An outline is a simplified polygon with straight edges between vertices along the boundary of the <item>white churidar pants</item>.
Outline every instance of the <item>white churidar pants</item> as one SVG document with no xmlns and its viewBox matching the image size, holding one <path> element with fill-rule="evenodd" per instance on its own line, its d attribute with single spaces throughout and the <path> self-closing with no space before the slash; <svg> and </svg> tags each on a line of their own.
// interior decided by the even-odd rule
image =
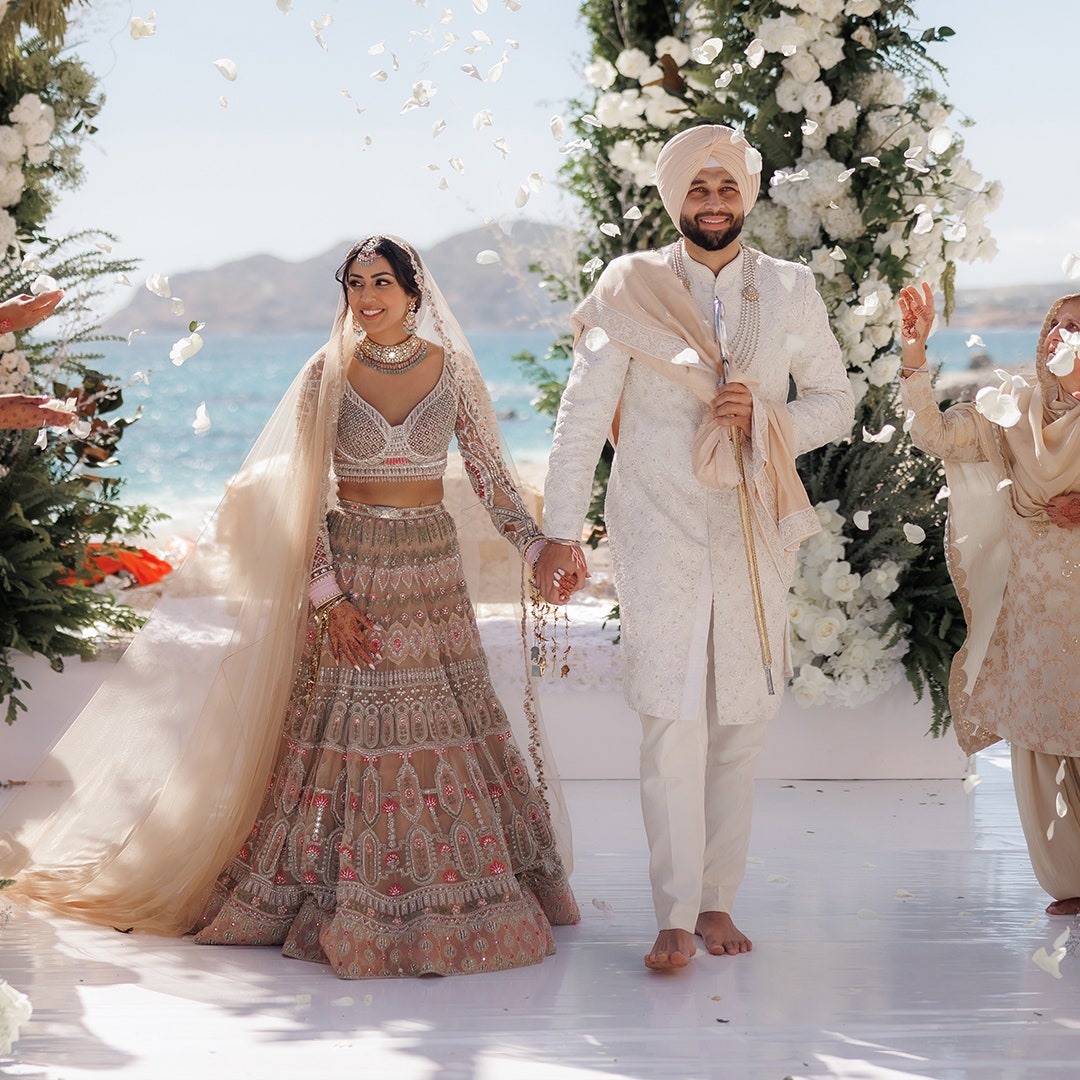
<svg viewBox="0 0 1080 1080">
<path fill-rule="evenodd" d="M 744 876 L 751 829 L 754 771 L 769 728 L 767 721 L 741 724 L 721 723 L 717 710 L 710 630 L 702 659 L 703 677 L 697 681 L 700 695 L 696 710 L 683 709 L 680 718 L 672 719 L 641 714 L 642 732 L 640 771 L 641 806 L 650 850 L 650 877 L 658 929 L 682 929 L 694 933 L 699 913 L 706 911 L 732 912 L 736 891 Z"/>
<path fill-rule="evenodd" d="M 1057 900 L 1069 899 L 1080 896 L 1080 758 L 1032 751 L 1015 745 L 1011 747 L 1012 771 L 1017 803 L 1033 869 L 1042 888 Z M 1056 803 L 1059 792 L 1064 800 L 1067 811 L 1063 817 L 1058 817 Z M 1062 762 L 1065 766 L 1062 782 L 1058 785 L 1056 777 Z M 1054 826 L 1052 838 L 1047 837 L 1048 827 L 1052 822 Z"/>
</svg>

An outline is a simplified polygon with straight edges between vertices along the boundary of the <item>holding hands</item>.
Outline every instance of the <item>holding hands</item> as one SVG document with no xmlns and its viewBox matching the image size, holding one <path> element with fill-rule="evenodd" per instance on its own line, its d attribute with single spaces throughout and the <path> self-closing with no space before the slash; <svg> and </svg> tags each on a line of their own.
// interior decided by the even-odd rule
<svg viewBox="0 0 1080 1080">
<path fill-rule="evenodd" d="M 544 600 L 550 604 L 566 604 L 573 593 L 584 587 L 588 573 L 583 555 L 576 545 L 548 540 L 544 545 L 534 567 L 534 578 L 536 586 Z"/>
</svg>

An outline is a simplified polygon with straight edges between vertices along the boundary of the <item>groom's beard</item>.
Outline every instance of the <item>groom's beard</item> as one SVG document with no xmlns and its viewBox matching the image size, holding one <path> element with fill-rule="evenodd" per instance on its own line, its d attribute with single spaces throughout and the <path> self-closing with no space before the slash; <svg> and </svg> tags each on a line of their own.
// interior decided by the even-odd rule
<svg viewBox="0 0 1080 1080">
<path fill-rule="evenodd" d="M 704 250 L 714 251 L 723 249 L 738 238 L 741 233 L 744 222 L 744 214 L 734 217 L 730 226 L 722 232 L 707 230 L 697 224 L 697 220 L 688 216 L 681 217 L 679 225 L 681 233 L 685 238 Z M 699 216 L 704 217 L 713 216 L 705 214 Z"/>
</svg>

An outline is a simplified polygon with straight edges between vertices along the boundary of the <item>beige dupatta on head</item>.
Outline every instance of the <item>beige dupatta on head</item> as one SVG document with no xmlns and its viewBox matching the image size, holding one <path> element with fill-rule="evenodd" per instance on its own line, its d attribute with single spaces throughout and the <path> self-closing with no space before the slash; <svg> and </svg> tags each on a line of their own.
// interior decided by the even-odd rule
<svg viewBox="0 0 1080 1080">
<path fill-rule="evenodd" d="M 999 740 L 997 733 L 979 727 L 966 712 L 1001 610 L 1010 560 L 1006 518 L 1010 512 L 1026 518 L 1047 520 L 1046 505 L 1055 495 L 1080 491 L 1080 402 L 1062 393 L 1058 379 L 1047 369 L 1046 341 L 1057 313 L 1068 300 L 1080 300 L 1080 293 L 1057 299 L 1047 314 L 1036 347 L 1036 385 L 1020 389 L 1015 395 L 1022 419 L 1008 429 L 981 419 L 979 430 L 980 449 L 985 461 L 974 463 L 945 460 L 950 495 L 947 546 L 948 563 L 966 618 L 969 633 L 953 661 L 949 691 L 953 722 L 961 748 L 970 755 Z M 1012 481 L 1003 489 L 999 485 L 1003 478 Z M 954 408 L 975 409 L 966 403 Z"/>
<path fill-rule="evenodd" d="M 705 405 L 712 403 L 723 369 L 723 359 L 714 329 L 660 252 L 650 250 L 616 259 L 605 269 L 592 292 L 571 315 L 577 340 L 594 328 L 602 329 L 610 342 L 657 373 L 690 389 Z M 754 398 L 755 415 L 765 414 L 762 439 L 755 438 L 747 487 L 755 522 L 777 572 L 787 580 L 792 574 L 799 544 L 821 528 L 795 467 L 793 426 L 788 409 Z M 739 476 L 729 435 L 706 408 L 692 447 L 693 474 L 705 487 L 731 490 L 739 484 Z M 754 253 L 744 250 L 744 258 L 752 258 Z"/>
</svg>

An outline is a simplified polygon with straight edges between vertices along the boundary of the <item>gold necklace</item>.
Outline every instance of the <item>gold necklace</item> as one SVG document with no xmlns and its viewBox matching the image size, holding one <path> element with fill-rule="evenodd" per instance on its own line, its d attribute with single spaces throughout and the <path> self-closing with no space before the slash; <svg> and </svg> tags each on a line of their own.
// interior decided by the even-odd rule
<svg viewBox="0 0 1080 1080">
<path fill-rule="evenodd" d="M 402 342 L 392 345 L 383 345 L 374 341 L 368 335 L 358 341 L 354 350 L 355 359 L 375 370 L 384 373 L 402 373 L 410 370 L 416 366 L 427 356 L 427 342 L 418 336 L 412 335 Z"/>
</svg>

